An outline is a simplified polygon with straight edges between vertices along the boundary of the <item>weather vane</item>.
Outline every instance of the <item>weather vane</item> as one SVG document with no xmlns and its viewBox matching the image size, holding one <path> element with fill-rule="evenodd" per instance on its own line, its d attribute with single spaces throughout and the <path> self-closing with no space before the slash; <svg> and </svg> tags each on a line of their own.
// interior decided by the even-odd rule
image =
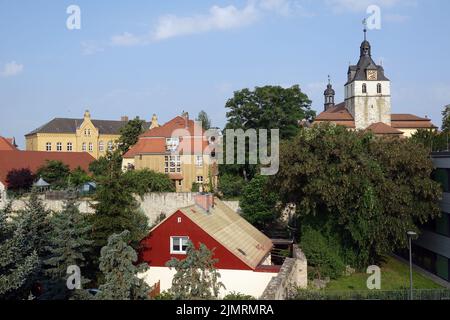
<svg viewBox="0 0 450 320">
<path fill-rule="evenodd" d="M 367 20 L 367 18 L 364 18 L 362 22 L 362 23 L 364 27 L 364 40 L 366 41 L 367 25 L 368 25 Z"/>
</svg>

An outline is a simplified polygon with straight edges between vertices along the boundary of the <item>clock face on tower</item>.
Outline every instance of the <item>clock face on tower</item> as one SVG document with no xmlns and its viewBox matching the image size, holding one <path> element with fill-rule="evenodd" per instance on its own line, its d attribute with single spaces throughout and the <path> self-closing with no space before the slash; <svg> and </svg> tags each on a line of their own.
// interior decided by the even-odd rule
<svg viewBox="0 0 450 320">
<path fill-rule="evenodd" d="M 377 71 L 375 70 L 367 70 L 367 79 L 370 80 L 376 81 L 377 79 Z"/>
</svg>

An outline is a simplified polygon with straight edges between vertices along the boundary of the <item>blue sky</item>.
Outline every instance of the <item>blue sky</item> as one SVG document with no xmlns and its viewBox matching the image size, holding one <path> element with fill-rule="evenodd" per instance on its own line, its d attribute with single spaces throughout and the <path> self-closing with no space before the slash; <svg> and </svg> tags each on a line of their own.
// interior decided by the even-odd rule
<svg viewBox="0 0 450 320">
<path fill-rule="evenodd" d="M 440 112 L 443 106 L 450 103 L 450 18 L 450 0 L 272 0 L 154 1 L 60 0 L 20 1 L 0 0 L 0 136 L 15 136 L 22 148 L 25 134 L 55 117 L 82 117 L 84 110 L 89 109 L 93 117 L 99 119 L 119 119 L 122 115 L 137 116 L 149 120 L 155 112 L 162 123 L 186 110 L 194 117 L 202 108 L 209 113 L 215 126 L 223 126 L 226 120 L 224 104 L 233 92 L 242 88 L 269 85 L 291 86 L 297 83 L 313 101 L 313 108 L 321 112 L 323 105 L 323 91 L 330 73 L 337 95 L 337 101 L 342 101 L 348 63 L 357 63 L 362 36 L 362 19 L 368 16 L 367 7 L 373 3 L 381 8 L 381 29 L 368 31 L 375 61 L 382 61 L 387 75 L 392 81 L 393 112 L 431 116 L 435 124 L 440 125 Z M 81 30 L 67 30 L 67 7 L 74 4 L 81 8 Z"/>
</svg>

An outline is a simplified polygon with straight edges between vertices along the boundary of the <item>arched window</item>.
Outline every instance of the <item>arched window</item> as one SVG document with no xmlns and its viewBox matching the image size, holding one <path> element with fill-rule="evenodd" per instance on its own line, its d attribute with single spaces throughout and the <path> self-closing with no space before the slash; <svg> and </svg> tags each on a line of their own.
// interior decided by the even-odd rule
<svg viewBox="0 0 450 320">
<path fill-rule="evenodd" d="M 362 93 L 367 93 L 367 85 L 364 83 L 362 86 Z"/>
<path fill-rule="evenodd" d="M 379 82 L 379 84 L 377 84 L 377 93 L 380 94 L 382 93 L 382 86 Z"/>
</svg>

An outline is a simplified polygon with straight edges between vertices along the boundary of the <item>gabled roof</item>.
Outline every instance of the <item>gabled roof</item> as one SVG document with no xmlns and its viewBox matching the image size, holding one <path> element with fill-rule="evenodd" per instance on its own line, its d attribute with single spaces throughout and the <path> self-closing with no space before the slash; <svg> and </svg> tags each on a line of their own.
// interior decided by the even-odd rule
<svg viewBox="0 0 450 320">
<path fill-rule="evenodd" d="M 0 151 L 12 151 L 17 150 L 17 149 L 14 144 L 14 139 L 10 138 L 5 138 L 0 136 Z"/>
<path fill-rule="evenodd" d="M 403 132 L 394 128 L 384 123 L 380 122 L 379 123 L 375 123 L 369 126 L 366 130 L 369 131 L 373 132 L 374 134 L 391 135 L 403 135 Z"/>
<path fill-rule="evenodd" d="M 39 133 L 75 133 L 84 121 L 84 119 L 57 118 L 56 118 L 27 134 L 25 136 L 33 135 Z M 91 120 L 94 126 L 98 129 L 100 134 L 119 134 L 120 130 L 123 126 L 127 124 L 127 121 L 101 120 Z M 146 122 L 143 127 L 147 130 L 150 126 L 150 123 Z"/>
<path fill-rule="evenodd" d="M 426 118 L 419 117 L 415 115 L 409 114 L 392 114 L 391 117 L 392 121 L 391 126 L 395 128 L 404 129 L 409 129 L 407 128 L 416 129 L 422 129 L 420 128 L 428 129 L 426 128 L 432 129 L 437 128 L 431 121 L 430 119 Z"/>
<path fill-rule="evenodd" d="M 200 130 L 200 128 L 196 126 L 194 121 L 189 119 L 182 116 L 178 116 L 161 126 L 148 130 L 141 135 L 141 137 L 161 137 L 168 138 L 172 137 L 173 132 L 178 129 L 183 129 L 187 131 L 192 137 L 196 133 L 202 135 L 204 132 L 204 130 Z M 198 132 L 194 132 L 196 128 Z"/>
<path fill-rule="evenodd" d="M 345 106 L 345 101 L 319 114 L 316 118 L 314 122 L 315 123 L 328 122 L 332 122 L 338 125 L 341 125 L 350 128 L 355 128 L 355 123 L 353 117 L 350 113 Z"/>
<path fill-rule="evenodd" d="M 45 165 L 47 160 L 53 160 L 60 161 L 69 166 L 71 170 L 81 167 L 84 171 L 89 172 L 89 164 L 95 160 L 90 154 L 81 152 L 49 152 L 27 151 L 0 151 L 0 181 L 6 186 L 6 178 L 9 172 L 15 169 L 19 170 L 22 169 L 28 169 L 34 173 L 43 165 Z"/>
<path fill-rule="evenodd" d="M 179 210 L 211 237 L 213 238 L 244 263 L 254 270 L 260 265 L 271 251 L 273 245 L 271 240 L 221 201 L 215 198 L 215 206 L 208 212 L 196 205 L 190 206 Z M 161 226 L 171 215 L 162 222 L 152 229 L 152 231 Z"/>
<path fill-rule="evenodd" d="M 133 158 L 137 155 L 144 154 L 171 154 L 166 148 L 166 139 L 171 137 L 178 130 L 186 130 L 180 134 L 186 135 L 180 138 L 180 142 L 177 150 L 181 150 L 180 154 L 202 154 L 205 149 L 208 145 L 204 130 L 196 125 L 194 121 L 181 116 L 178 116 L 159 127 L 153 128 L 148 130 L 140 136 L 138 141 L 124 156 L 124 158 Z M 197 150 L 199 146 L 202 150 Z"/>
</svg>

